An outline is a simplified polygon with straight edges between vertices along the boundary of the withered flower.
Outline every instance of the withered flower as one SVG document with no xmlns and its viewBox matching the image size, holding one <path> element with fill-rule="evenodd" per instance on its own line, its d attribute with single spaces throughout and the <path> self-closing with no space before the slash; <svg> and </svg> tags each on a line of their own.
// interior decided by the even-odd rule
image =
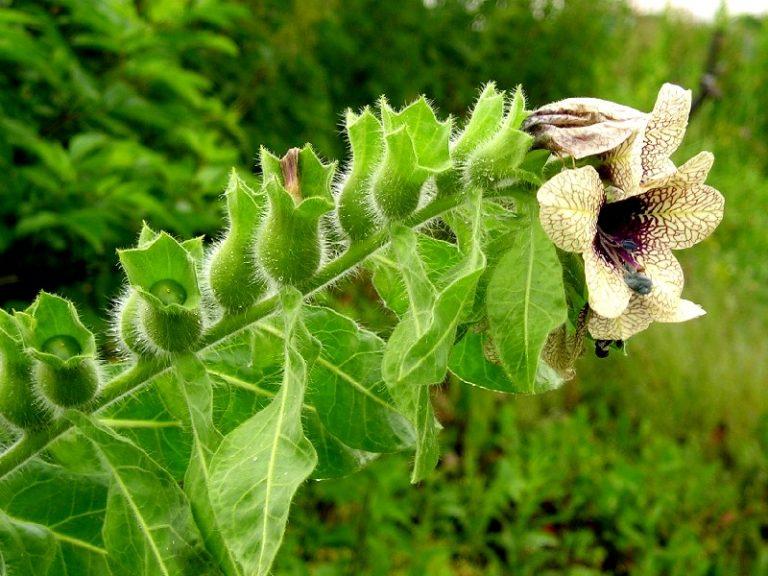
<svg viewBox="0 0 768 576">
<path fill-rule="evenodd" d="M 534 147 L 548 149 L 558 156 L 567 156 L 577 159 L 609 152 L 617 148 L 643 129 L 647 122 L 648 115 L 630 107 L 595 98 L 570 98 L 543 106 L 532 112 L 522 125 L 523 130 L 534 136 Z"/>
</svg>

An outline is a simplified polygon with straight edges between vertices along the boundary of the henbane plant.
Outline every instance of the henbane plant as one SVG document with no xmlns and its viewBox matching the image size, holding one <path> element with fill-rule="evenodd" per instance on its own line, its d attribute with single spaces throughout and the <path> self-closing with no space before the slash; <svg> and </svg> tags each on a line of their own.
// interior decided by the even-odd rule
<svg viewBox="0 0 768 576">
<path fill-rule="evenodd" d="M 124 357 L 116 362 L 98 358 L 97 338 L 80 321 L 72 303 L 45 292 L 25 311 L 0 313 L 0 408 L 5 426 L 0 466 L 0 572 L 11 574 L 267 575 L 281 543 L 293 497 L 308 478 L 329 479 L 351 474 L 382 454 L 413 451 L 412 482 L 423 480 L 439 462 L 439 431 L 430 392 L 450 374 L 476 386 L 508 393 L 535 393 L 555 388 L 570 376 L 589 336 L 601 356 L 654 321 L 683 321 L 702 314 L 701 309 L 681 298 L 682 274 L 670 250 L 688 247 L 706 237 L 722 218 L 723 196 L 703 183 L 713 159 L 705 152 L 678 168 L 669 159 L 684 135 L 691 93 L 666 84 L 651 114 L 594 99 L 570 99 L 528 113 L 520 88 L 509 96 L 491 84 L 485 86 L 464 126 L 439 118 L 425 98 L 396 111 L 382 98 L 377 109 L 347 114 L 346 126 L 351 155 L 342 171 L 318 158 L 309 144 L 280 155 L 261 150 L 261 188 L 251 189 L 233 172 L 225 191 L 229 223 L 221 240 L 206 247 L 201 237 L 182 242 L 145 225 L 135 247 L 119 251 L 128 284 L 114 314 L 114 331 Z M 396 314 L 398 322 L 387 341 L 334 310 L 312 304 L 313 296 L 359 268 L 367 269 L 384 304 Z"/>
</svg>

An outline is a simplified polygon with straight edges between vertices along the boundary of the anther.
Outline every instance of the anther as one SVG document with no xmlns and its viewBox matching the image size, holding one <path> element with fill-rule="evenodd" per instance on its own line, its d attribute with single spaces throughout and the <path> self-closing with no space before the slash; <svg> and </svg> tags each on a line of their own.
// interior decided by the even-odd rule
<svg viewBox="0 0 768 576">
<path fill-rule="evenodd" d="M 653 285 L 652 280 L 645 275 L 638 272 L 627 272 L 624 276 L 624 281 L 631 290 L 640 295 L 646 295 L 651 292 Z"/>
</svg>

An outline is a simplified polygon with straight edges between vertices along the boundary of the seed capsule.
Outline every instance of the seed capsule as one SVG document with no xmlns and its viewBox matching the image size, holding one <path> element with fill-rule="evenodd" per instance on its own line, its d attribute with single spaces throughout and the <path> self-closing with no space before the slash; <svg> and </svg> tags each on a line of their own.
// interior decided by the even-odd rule
<svg viewBox="0 0 768 576">
<path fill-rule="evenodd" d="M 55 406 L 63 408 L 70 408 L 79 407 L 86 403 L 95 396 L 99 383 L 99 377 L 96 364 L 92 359 L 86 358 L 79 361 L 60 366 L 56 366 L 42 362 L 36 363 L 33 373 L 38 389 L 46 399 Z"/>
<path fill-rule="evenodd" d="M 257 238 L 255 256 L 265 271 L 274 282 L 280 285 L 299 285 L 313 275 L 319 267 L 323 254 L 322 233 L 319 219 L 333 208 L 330 186 L 336 165 L 323 165 L 309 146 L 302 149 L 292 149 L 279 161 L 261 159 L 263 166 L 273 166 L 265 172 L 264 190 L 269 202 L 269 210 Z"/>
<path fill-rule="evenodd" d="M 82 349 L 77 340 L 71 336 L 67 335 L 60 335 L 49 338 L 45 341 L 42 346 L 43 351 L 58 357 L 62 360 L 67 360 L 81 353 Z"/>
<path fill-rule="evenodd" d="M 227 311 L 238 311 L 257 302 L 267 290 L 266 281 L 255 265 L 253 256 L 256 234 L 262 218 L 263 196 L 257 197 L 233 171 L 225 193 L 227 205 L 229 226 L 223 241 L 214 247 L 209 260 L 208 271 L 208 281 L 216 301 Z"/>
<path fill-rule="evenodd" d="M 199 338 L 202 331 L 202 318 L 200 308 L 201 296 L 197 281 L 197 266 L 203 250 L 199 239 L 181 244 L 166 233 L 160 233 L 146 243 L 140 244 L 139 248 L 119 251 L 119 256 L 133 289 L 138 296 L 137 304 L 127 300 L 121 321 L 122 332 L 129 335 L 125 342 L 130 346 L 133 338 L 132 329 L 139 333 L 142 339 L 152 347 L 168 352 L 182 352 L 188 350 Z"/>
<path fill-rule="evenodd" d="M 32 305 L 24 312 L 16 312 L 16 318 L 24 345 L 33 359 L 31 372 L 34 388 L 47 405 L 62 408 L 82 407 L 95 396 L 101 380 L 96 360 L 96 348 L 94 336 L 80 321 L 75 308 L 71 302 L 51 294 L 41 293 Z"/>
<path fill-rule="evenodd" d="M 164 305 L 175 304 L 182 305 L 186 302 L 187 296 L 186 290 L 179 283 L 174 280 L 169 279 L 165 279 L 157 282 L 152 285 L 149 292 L 160 300 Z"/>
<path fill-rule="evenodd" d="M 12 317 L 0 308 L 0 414 L 13 425 L 24 430 L 36 429 L 45 426 L 50 420 L 50 413 L 35 396 L 33 390 L 34 383 L 32 377 L 32 359 L 24 350 L 19 332 Z"/>
</svg>

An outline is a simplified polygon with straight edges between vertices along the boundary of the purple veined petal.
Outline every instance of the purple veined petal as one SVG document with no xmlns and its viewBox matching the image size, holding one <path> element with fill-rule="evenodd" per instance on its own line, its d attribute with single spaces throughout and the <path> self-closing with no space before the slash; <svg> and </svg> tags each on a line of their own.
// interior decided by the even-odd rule
<svg viewBox="0 0 768 576">
<path fill-rule="evenodd" d="M 537 197 L 540 207 L 540 220 L 543 228 L 555 245 L 566 251 L 579 253 L 589 249 L 595 236 L 599 211 L 604 199 L 603 187 L 598 174 L 592 167 L 588 166 L 579 169 L 563 171 L 549 180 L 538 190 Z"/>
<path fill-rule="evenodd" d="M 618 265 L 600 253 L 594 245 L 593 247 L 583 253 L 585 268 L 585 278 L 589 295 L 589 305 L 592 310 L 607 318 L 616 318 L 625 310 L 630 300 L 632 293 L 624 279 L 625 271 L 620 269 Z"/>
<path fill-rule="evenodd" d="M 644 131 L 641 155 L 642 174 L 641 185 L 664 176 L 673 174 L 676 170 L 669 158 L 681 144 L 686 130 L 691 104 L 691 91 L 676 85 L 667 83 L 660 90 L 648 123 Z"/>
<path fill-rule="evenodd" d="M 649 327 L 653 321 L 651 315 L 641 301 L 639 296 L 633 296 L 623 313 L 615 318 L 606 318 L 594 312 L 591 313 L 588 323 L 588 331 L 595 340 L 625 340 Z"/>
</svg>

